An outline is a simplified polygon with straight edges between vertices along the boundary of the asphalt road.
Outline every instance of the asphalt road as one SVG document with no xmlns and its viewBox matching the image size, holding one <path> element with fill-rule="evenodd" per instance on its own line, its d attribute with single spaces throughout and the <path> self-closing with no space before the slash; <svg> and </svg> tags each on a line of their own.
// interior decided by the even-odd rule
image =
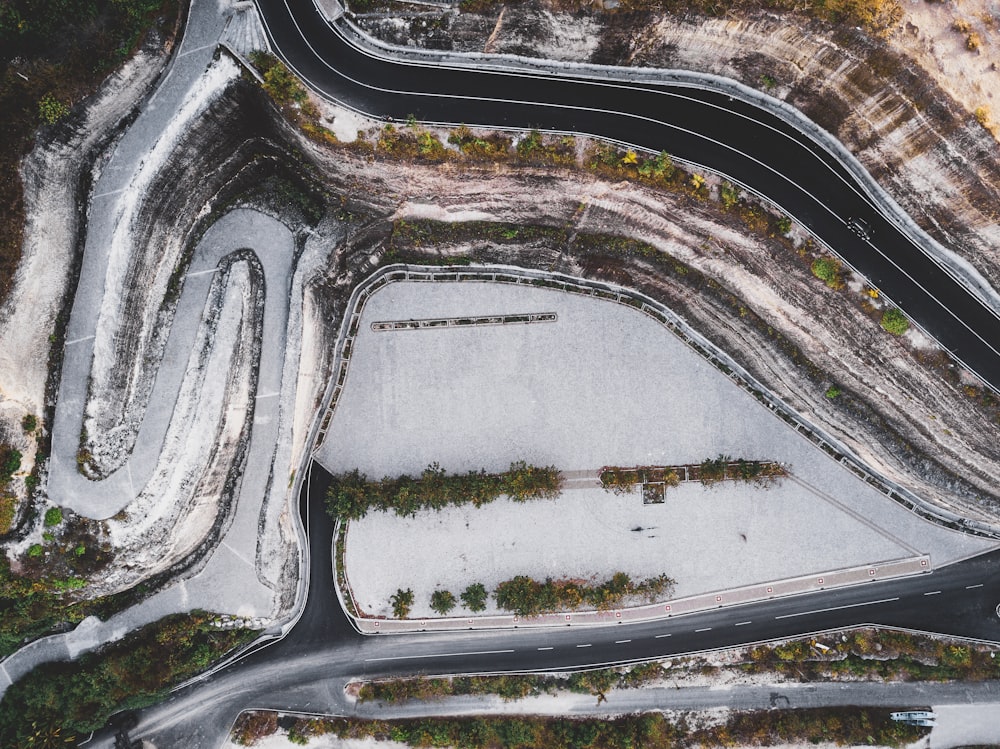
<svg viewBox="0 0 1000 749">
<path fill-rule="evenodd" d="M 159 747 L 218 747 L 239 711 L 250 707 L 329 714 L 354 714 L 355 706 L 344 699 L 343 686 L 351 678 L 405 675 L 557 670 L 664 657 L 863 624 L 875 624 L 1000 641 L 1000 550 L 920 576 L 733 607 L 654 622 L 606 627 L 580 627 L 392 635 L 362 637 L 352 628 L 340 606 L 333 588 L 332 561 L 333 526 L 322 507 L 330 476 L 315 462 L 299 504 L 310 540 L 310 583 L 306 609 L 288 636 L 253 653 L 203 681 L 178 691 L 166 702 L 144 711 L 132 736 L 147 738 Z M 780 693 L 785 706 L 840 704 L 900 705 L 917 700 L 923 705 L 938 701 L 997 701 L 996 685 L 962 685 L 946 693 L 924 684 L 904 693 L 891 684 L 847 691 L 845 685 L 790 687 L 729 691 L 686 689 L 669 696 L 661 691 L 629 697 L 635 709 L 670 706 L 692 710 L 724 704 L 754 708 Z M 407 714 L 435 714 L 451 707 L 412 707 Z M 111 746 L 112 738 L 109 731 L 94 738 L 93 746 Z M 477 709 L 477 705 L 458 703 L 452 707 L 459 712 Z"/>
<path fill-rule="evenodd" d="M 732 177 L 765 195 L 814 232 L 947 348 L 994 386 L 1000 388 L 1000 319 L 877 211 L 863 189 L 833 155 L 774 114 L 724 94 L 676 84 L 652 84 L 437 66 L 378 58 L 349 44 L 337 29 L 326 22 L 310 0 L 256 0 L 274 49 L 298 74 L 331 99 L 376 116 L 403 119 L 412 114 L 420 121 L 544 129 L 589 134 L 668 153 Z M 871 224 L 871 242 L 854 235 L 846 221 L 855 216 Z"/>
</svg>

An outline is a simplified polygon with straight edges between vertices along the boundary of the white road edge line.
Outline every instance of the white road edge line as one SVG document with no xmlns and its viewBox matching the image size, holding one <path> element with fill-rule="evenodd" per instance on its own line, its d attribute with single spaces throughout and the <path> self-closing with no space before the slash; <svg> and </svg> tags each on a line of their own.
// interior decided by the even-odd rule
<svg viewBox="0 0 1000 749">
<path fill-rule="evenodd" d="M 456 657 L 476 655 L 499 654 L 514 653 L 514 649 L 506 649 L 502 650 L 475 651 L 465 652 L 423 654 L 370 658 L 365 659 L 365 662 L 372 662 L 429 658 L 448 657 Z"/>
<path fill-rule="evenodd" d="M 898 601 L 899 597 L 889 598 L 866 602 L 841 606 L 820 609 L 777 616 L 774 618 L 777 620 L 827 612 L 864 606 L 875 605 L 883 603 Z"/>
</svg>

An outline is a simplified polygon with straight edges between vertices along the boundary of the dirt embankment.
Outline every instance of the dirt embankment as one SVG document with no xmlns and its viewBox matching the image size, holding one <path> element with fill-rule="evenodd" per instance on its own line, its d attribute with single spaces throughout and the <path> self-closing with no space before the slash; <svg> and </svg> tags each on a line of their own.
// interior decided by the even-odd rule
<svg viewBox="0 0 1000 749">
<path fill-rule="evenodd" d="M 961 58 L 962 77 L 943 75 L 958 55 L 975 54 L 942 42 L 935 49 L 908 16 L 886 43 L 852 28 L 839 28 L 792 14 L 765 14 L 719 19 L 657 15 L 648 12 L 577 14 L 550 12 L 545 3 L 527 2 L 487 15 L 448 13 L 415 17 L 364 17 L 358 22 L 370 33 L 392 43 L 458 51 L 505 53 L 569 61 L 688 70 L 730 77 L 792 104 L 843 142 L 902 207 L 936 239 L 974 265 L 995 286 L 1000 286 L 1000 150 L 992 134 L 977 121 L 968 106 L 981 99 L 988 104 L 997 74 L 989 65 Z M 994 26 L 970 16 L 984 34 Z M 982 85 L 971 79 L 980 67 Z M 917 20 L 927 28 L 931 21 L 921 16 Z"/>
<path fill-rule="evenodd" d="M 940 353 L 918 335 L 899 339 L 888 336 L 862 307 L 861 281 L 851 283 L 855 290 L 830 291 L 809 272 L 808 253 L 800 254 L 783 241 L 749 233 L 736 216 L 721 212 L 717 203 L 663 192 L 627 182 L 612 184 L 585 172 L 508 166 L 422 165 L 381 159 L 343 148 L 327 150 L 305 141 L 301 144 L 331 180 L 332 191 L 366 195 L 373 222 L 339 253 L 322 289 L 333 320 L 337 318 L 348 287 L 378 264 L 394 258 L 441 260 L 441 255 L 465 255 L 481 261 L 504 262 L 613 281 L 641 290 L 673 306 L 792 406 L 841 439 L 882 472 L 930 500 L 973 516 L 995 521 L 1000 515 L 1000 497 L 995 496 L 1000 467 L 994 412 L 964 390 L 961 377 L 942 378 Z M 544 225 L 558 230 L 531 240 L 531 231 L 507 242 L 480 238 L 454 224 L 453 229 L 410 240 L 387 219 L 444 218 L 471 215 L 523 225 Z M 593 239 L 599 234 L 638 239 L 663 253 L 650 256 L 613 239 Z M 834 382 L 843 393 L 834 399 L 825 394 Z"/>
<path fill-rule="evenodd" d="M 177 245 L 166 265 L 160 251 L 136 253 L 128 277 L 183 272 L 183 257 L 203 230 L 228 206 L 252 205 L 302 226 L 301 198 L 320 199 L 326 215 L 309 242 L 326 242 L 331 257 L 326 272 L 303 287 L 303 346 L 298 377 L 313 376 L 295 404 L 305 424 L 312 417 L 327 376 L 333 340 L 350 288 L 379 264 L 395 257 L 439 259 L 441 252 L 560 271 L 618 282 L 645 291 L 671 305 L 738 359 L 789 404 L 841 438 L 888 475 L 932 501 L 981 517 L 1000 518 L 1000 500 L 992 495 L 1000 481 L 1000 462 L 991 415 L 965 394 L 958 379 L 944 379 L 917 359 L 926 355 L 909 340 L 891 338 L 843 292 L 830 291 L 809 274 L 808 264 L 782 241 L 748 233 L 736 215 L 721 213 L 717 204 L 625 182 L 612 183 L 580 170 L 446 163 L 429 166 L 384 158 L 362 147 L 321 147 L 295 133 L 252 85 L 239 80 L 198 119 L 157 177 L 136 229 L 139 247 L 158 248 L 167 240 Z M 219 498 L 208 522 L 192 524 L 178 517 L 172 526 L 188 536 L 177 548 L 196 549 L 169 574 L 195 565 L 227 522 L 231 469 L 241 460 L 245 431 L 218 454 L 197 490 L 200 498 Z M 416 240 L 394 229 L 394 218 L 476 216 L 523 226 L 543 225 L 556 231 L 488 240 L 467 231 Z M 128 295 L 125 320 L 136 327 L 115 352 L 126 361 L 142 354 L 148 377 L 156 370 L 158 352 L 150 319 L 169 325 L 169 293 L 159 297 Z M 284 539 L 274 556 L 294 557 L 287 516 L 268 514 L 260 533 Z M 144 410 L 143 388 L 123 380 L 120 403 Z M 599 234 L 638 239 L 659 251 L 649 254 Z M 163 563 L 126 554 L 121 558 L 137 564 L 129 573 L 142 575 L 142 565 Z M 844 392 L 834 401 L 823 395 L 833 380 Z M 285 185 L 281 189 L 261 190 L 268 183 Z"/>
</svg>

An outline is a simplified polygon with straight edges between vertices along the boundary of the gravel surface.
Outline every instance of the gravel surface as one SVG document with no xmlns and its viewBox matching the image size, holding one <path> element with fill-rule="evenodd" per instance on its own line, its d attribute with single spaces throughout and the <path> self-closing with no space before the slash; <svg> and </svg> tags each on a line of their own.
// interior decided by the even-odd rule
<svg viewBox="0 0 1000 749">
<path fill-rule="evenodd" d="M 430 615 L 428 596 L 439 585 L 457 593 L 471 582 L 495 583 L 517 574 L 603 578 L 620 569 L 640 578 L 665 572 L 678 580 L 678 594 L 693 594 L 756 582 L 928 553 L 938 565 L 990 547 L 990 543 L 927 524 L 873 490 L 792 430 L 657 323 L 626 307 L 547 290 L 474 282 L 435 284 L 394 283 L 377 292 L 366 305 L 346 384 L 318 459 L 334 472 L 358 468 L 372 477 L 418 472 L 436 460 L 448 471 L 501 470 L 518 458 L 568 471 L 595 470 L 604 465 L 695 463 L 718 454 L 782 461 L 795 477 L 767 490 L 732 484 L 709 489 L 689 484 L 668 492 L 667 504 L 644 507 L 637 495 L 619 498 L 597 489 L 567 491 L 556 501 L 519 505 L 505 501 L 481 510 L 458 509 L 403 519 L 376 513 L 351 526 L 346 562 L 354 594 L 369 613 L 389 614 L 388 598 L 399 586 L 415 589 L 414 616 Z M 436 330 L 373 332 L 370 324 L 377 321 L 556 311 L 557 323 Z"/>
</svg>

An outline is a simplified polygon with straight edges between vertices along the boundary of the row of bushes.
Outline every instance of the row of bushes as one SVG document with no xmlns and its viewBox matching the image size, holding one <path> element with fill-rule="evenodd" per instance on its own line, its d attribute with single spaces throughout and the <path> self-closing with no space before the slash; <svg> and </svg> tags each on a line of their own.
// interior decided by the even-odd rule
<svg viewBox="0 0 1000 749">
<path fill-rule="evenodd" d="M 327 511 L 335 518 L 362 519 L 370 510 L 392 512 L 400 516 L 414 516 L 418 511 L 470 504 L 479 507 L 506 495 L 518 503 L 533 499 L 553 498 L 559 494 L 563 482 L 559 473 L 554 467 L 536 467 L 520 461 L 512 463 L 508 471 L 496 475 L 483 471 L 449 475 L 436 463 L 430 466 L 418 477 L 402 476 L 373 481 L 357 470 L 333 476 L 326 500 Z"/>
<path fill-rule="evenodd" d="M 619 572 L 600 585 L 590 586 L 574 580 L 554 580 L 548 577 L 543 583 L 522 575 L 500 583 L 493 594 L 499 608 L 523 616 L 535 616 L 556 611 L 573 610 L 586 605 L 603 611 L 616 607 L 629 597 L 642 596 L 651 601 L 668 594 L 676 582 L 665 574 L 635 582 L 627 573 Z M 489 592 L 482 583 L 475 583 L 468 586 L 460 596 L 462 602 L 472 613 L 485 610 Z M 404 618 L 409 615 L 414 601 L 414 593 L 410 588 L 397 590 L 390 598 L 395 618 Z M 452 592 L 439 589 L 431 594 L 431 609 L 445 616 L 457 606 L 457 600 Z"/>
<path fill-rule="evenodd" d="M 843 745 L 905 746 L 929 734 L 929 729 L 892 721 L 886 708 L 837 707 L 802 710 L 776 710 L 736 713 L 720 724 L 695 728 L 684 718 L 674 721 L 659 713 L 641 713 L 612 718 L 573 719 L 569 718 L 513 716 L 495 717 L 431 718 L 393 721 L 365 720 L 350 718 L 309 718 L 280 720 L 275 713 L 258 712 L 241 715 L 232 734 L 238 744 L 251 745 L 261 738 L 274 733 L 284 724 L 293 743 L 307 744 L 311 738 L 333 734 L 341 739 L 365 739 L 390 740 L 416 747 L 459 747 L 463 749 L 591 749 L 643 749 L 670 746 L 677 748 L 834 742 Z"/>
<path fill-rule="evenodd" d="M 455 696 L 476 695 L 496 695 L 505 700 L 515 700 L 527 697 L 566 691 L 583 694 L 602 695 L 614 688 L 637 688 L 660 679 L 663 674 L 663 668 L 657 661 L 633 666 L 582 671 L 565 676 L 535 675 L 521 675 L 517 674 L 442 678 L 404 678 L 362 683 L 358 693 L 358 701 L 376 701 L 399 703 L 416 699 L 424 700 Z"/>
<path fill-rule="evenodd" d="M 187 615 L 175 615 L 143 628 L 121 641 L 84 655 L 73 661 L 51 663 L 40 666 L 8 688 L 0 705 L 0 746 L 55 746 L 54 737 L 69 745 L 74 735 L 83 735 L 102 726 L 110 715 L 120 710 L 142 707 L 161 700 L 169 687 L 197 674 L 234 648 L 251 640 L 257 634 L 248 630 L 220 630 L 211 626 L 210 617 L 201 611 Z"/>
<path fill-rule="evenodd" d="M 715 458 L 707 459 L 696 465 L 686 467 L 689 478 L 710 486 L 725 480 L 741 481 L 765 487 L 782 477 L 787 476 L 787 470 L 780 463 L 769 461 L 747 460 L 743 458 L 733 459 L 729 456 L 721 454 Z M 637 483 L 653 481 L 660 482 L 669 487 L 676 487 L 681 481 L 680 472 L 686 466 L 646 467 L 627 468 L 616 466 L 602 468 L 600 480 L 604 488 L 617 494 L 629 493 Z"/>
<path fill-rule="evenodd" d="M 625 572 L 618 572 L 602 584 L 593 586 L 572 580 L 554 580 L 548 577 L 543 583 L 523 575 L 499 583 L 494 594 L 498 607 L 521 616 L 529 617 L 557 611 L 577 609 L 585 605 L 601 610 L 614 608 L 630 597 L 644 597 L 650 602 L 662 596 L 668 596 L 676 581 L 664 574 L 635 582 Z"/>
</svg>

